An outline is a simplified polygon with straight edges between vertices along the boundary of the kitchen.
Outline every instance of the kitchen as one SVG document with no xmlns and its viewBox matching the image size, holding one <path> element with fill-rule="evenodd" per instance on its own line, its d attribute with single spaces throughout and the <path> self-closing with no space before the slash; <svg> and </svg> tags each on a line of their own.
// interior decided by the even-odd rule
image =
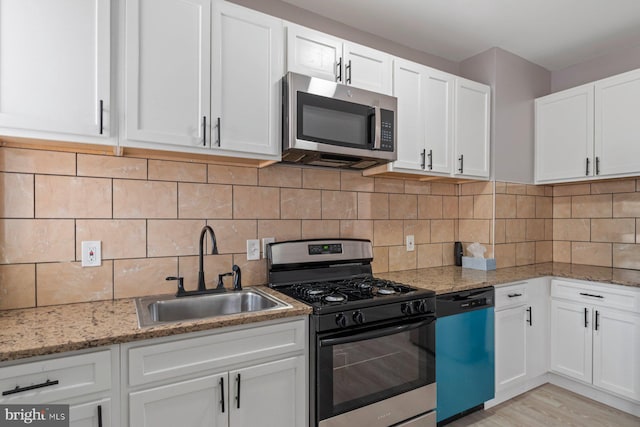
<svg viewBox="0 0 640 427">
<path fill-rule="evenodd" d="M 517 139 L 526 152 L 533 144 L 533 104 L 524 118 L 509 116 L 509 99 L 499 98 L 501 85 L 517 85 L 530 99 L 640 67 L 635 47 L 552 73 L 498 48 L 457 64 L 393 45 L 393 54 L 493 85 L 494 181 L 421 181 L 389 171 L 367 177 L 355 171 L 322 169 L 279 164 L 257 168 L 274 160 L 268 153 L 257 160 L 245 157 L 157 150 L 149 154 L 147 147 L 113 143 L 127 120 L 116 107 L 102 117 L 109 136 L 100 137 L 3 128 L 1 155 L 3 190 L 0 284 L 3 322 L 21 322 L 13 317 L 17 310 L 34 324 L 57 323 L 32 312 L 45 313 L 52 307 L 76 307 L 72 303 L 100 304 L 90 317 L 118 323 L 106 313 L 130 297 L 176 292 L 176 283 L 164 281 L 167 276 L 183 276 L 186 289 L 196 289 L 198 265 L 198 235 L 205 224 L 214 228 L 220 254 L 204 256 L 208 287 L 214 286 L 218 274 L 231 271 L 232 264 L 241 267 L 243 287 L 267 283 L 267 259 L 247 260 L 247 241 L 273 237 L 278 241 L 332 237 L 370 239 L 373 243 L 373 273 L 400 282 L 420 284 L 424 275 L 454 274 L 456 282 L 498 282 L 492 274 L 454 268 L 453 242 L 480 242 L 493 252 L 498 268 L 523 267 L 530 272 L 505 283 L 541 276 L 566 277 L 637 285 L 640 255 L 639 182 L 633 175 L 614 181 L 583 181 L 568 185 L 533 185 L 533 155 L 518 155 Z M 248 5 L 264 12 L 364 44 L 367 35 L 309 12 L 302 12 L 275 1 Z M 60 336 L 28 336 L 3 348 L 3 360 L 60 352 L 53 349 Z M 104 332 L 73 335 L 72 328 L 59 330 L 71 350 L 100 346 L 125 345 L 126 338 L 112 342 Z M 102 266 L 87 268 L 80 266 L 82 241 L 101 241 Z M 153 96 L 139 117 L 141 123 L 169 121 L 153 104 L 164 105 Z M 151 136 L 162 142 L 174 130 L 167 126 L 165 136 L 141 127 L 125 134 L 135 141 Z M 225 134 L 225 119 L 220 136 L 212 125 L 203 136 L 228 141 L 234 134 Z M 126 330 L 138 340 L 170 334 L 166 328 L 155 334 Z M 509 67 L 523 70 L 505 82 L 493 78 Z M 523 128 L 511 129 L 500 118 L 501 111 L 510 121 L 521 120 Z M 196 326 L 183 326 L 182 332 L 204 331 L 206 322 L 196 322 Z M 111 425 L 126 424 L 115 417 L 119 412 L 113 397 Z M 434 278 L 422 286 L 441 292 L 454 290 L 439 288 Z M 126 11 L 116 2 L 110 12 L 115 18 Z M 111 44 L 121 62 L 119 43 L 126 43 L 122 37 Z M 414 236 L 415 251 L 407 251 L 406 236 Z M 602 72 L 611 63 L 627 68 Z M 41 108 L 56 112 L 56 105 L 43 102 Z M 374 48 L 389 46 L 373 36 Z M 536 265 L 552 262 L 559 263 L 536 271 Z M 141 379 L 131 391 L 138 393 L 145 382 Z M 17 337 L 3 334 L 2 342 L 9 343 Z M 153 56 L 147 64 L 167 69 L 166 63 L 153 64 Z M 79 312 L 76 325 L 88 323 Z M 121 74 L 135 71 L 112 66 Z M 112 93 L 125 87 L 113 84 Z M 488 62 L 504 68 L 486 68 Z M 112 155 L 122 149 L 124 156 Z"/>
</svg>

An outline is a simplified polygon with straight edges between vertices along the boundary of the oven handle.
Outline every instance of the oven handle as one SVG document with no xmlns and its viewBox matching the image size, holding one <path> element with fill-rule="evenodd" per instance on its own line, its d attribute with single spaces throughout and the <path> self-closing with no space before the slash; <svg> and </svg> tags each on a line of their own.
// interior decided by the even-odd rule
<svg viewBox="0 0 640 427">
<path fill-rule="evenodd" d="M 365 340 L 378 338 L 412 330 L 431 324 L 436 320 L 436 316 L 431 316 L 425 320 L 419 322 L 389 327 L 383 329 L 367 331 L 359 334 L 352 335 L 335 338 L 320 339 L 319 343 L 321 347 L 327 347 Z"/>
</svg>

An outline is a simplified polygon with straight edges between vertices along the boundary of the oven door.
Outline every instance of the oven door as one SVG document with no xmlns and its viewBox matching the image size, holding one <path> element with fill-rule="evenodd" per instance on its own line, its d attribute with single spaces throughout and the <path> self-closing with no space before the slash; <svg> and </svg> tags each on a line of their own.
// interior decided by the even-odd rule
<svg viewBox="0 0 640 427">
<path fill-rule="evenodd" d="M 321 335 L 317 338 L 316 389 L 315 407 L 318 426 L 364 425 L 370 427 L 391 425 L 425 413 L 435 408 L 435 317 L 427 316 L 416 319 L 361 329 Z"/>
</svg>

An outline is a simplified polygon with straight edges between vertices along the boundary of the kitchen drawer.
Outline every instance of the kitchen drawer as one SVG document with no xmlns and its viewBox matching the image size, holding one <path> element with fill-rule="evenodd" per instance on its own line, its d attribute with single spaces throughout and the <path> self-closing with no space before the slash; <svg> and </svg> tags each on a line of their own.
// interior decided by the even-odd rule
<svg viewBox="0 0 640 427">
<path fill-rule="evenodd" d="M 618 285 L 610 285 L 591 283 L 575 282 L 564 280 L 552 279 L 551 296 L 554 298 L 561 298 L 596 306 L 608 307 L 640 313 L 640 289 Z"/>
<path fill-rule="evenodd" d="M 224 369 L 230 366 L 293 352 L 303 352 L 305 345 L 305 320 L 298 320 L 274 325 L 250 327 L 241 330 L 191 338 L 184 338 L 156 344 L 122 346 L 122 350 L 128 361 L 128 374 L 129 386 L 134 386 L 215 369 Z"/>
<path fill-rule="evenodd" d="M 527 287 L 527 282 L 519 282 L 513 284 L 495 287 L 495 310 L 499 310 L 518 306 L 526 303 L 528 299 L 526 287 Z"/>
<path fill-rule="evenodd" d="M 49 403 L 111 389 L 111 350 L 103 351 L 72 356 L 61 357 L 20 364 L 14 364 L 0 368 L 0 390 L 3 394 L 0 398 L 0 403 L 4 404 L 19 403 Z"/>
</svg>

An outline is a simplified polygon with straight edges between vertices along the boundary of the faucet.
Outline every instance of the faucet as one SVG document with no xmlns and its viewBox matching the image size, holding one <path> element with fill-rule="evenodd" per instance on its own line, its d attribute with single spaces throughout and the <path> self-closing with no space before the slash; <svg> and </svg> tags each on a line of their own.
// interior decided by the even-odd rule
<svg viewBox="0 0 640 427">
<path fill-rule="evenodd" d="M 210 226 L 206 225 L 202 229 L 199 240 L 199 261 L 198 284 L 197 291 L 202 292 L 206 291 L 205 281 L 204 277 L 203 256 L 203 245 L 205 236 L 208 230 L 211 237 L 212 247 L 211 254 L 218 254 L 217 244 L 215 234 L 213 230 Z"/>
</svg>

